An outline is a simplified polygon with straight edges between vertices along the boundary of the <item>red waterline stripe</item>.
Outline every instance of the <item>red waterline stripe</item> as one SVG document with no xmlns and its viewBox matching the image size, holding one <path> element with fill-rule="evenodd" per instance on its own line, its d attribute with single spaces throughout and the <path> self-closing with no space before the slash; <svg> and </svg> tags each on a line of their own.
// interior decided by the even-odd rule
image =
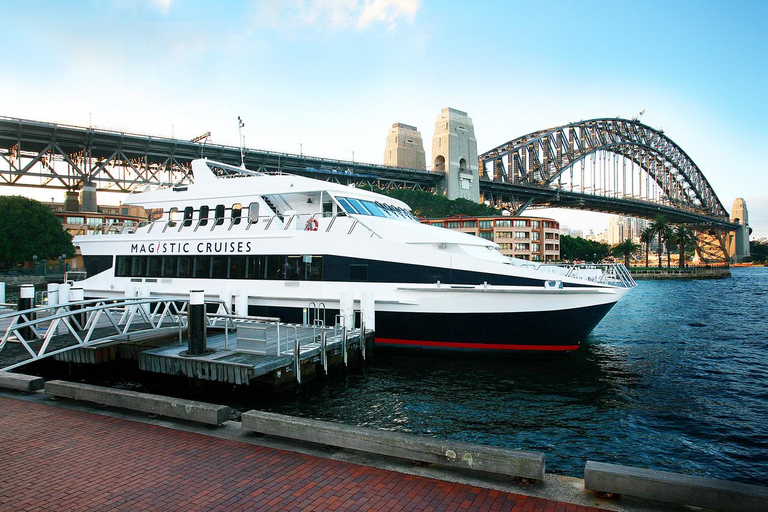
<svg viewBox="0 0 768 512">
<path fill-rule="evenodd" d="M 424 346 L 457 348 L 490 349 L 501 350 L 524 350 L 547 351 L 570 351 L 577 350 L 580 345 L 531 345 L 509 344 L 476 343 L 456 342 L 428 341 L 379 338 L 374 339 L 376 343 L 398 345 Z"/>
</svg>

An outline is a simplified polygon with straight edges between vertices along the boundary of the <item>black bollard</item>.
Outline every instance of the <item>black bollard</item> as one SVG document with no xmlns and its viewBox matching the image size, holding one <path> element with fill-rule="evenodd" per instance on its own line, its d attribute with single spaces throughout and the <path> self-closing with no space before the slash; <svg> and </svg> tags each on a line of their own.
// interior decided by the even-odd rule
<svg viewBox="0 0 768 512">
<path fill-rule="evenodd" d="M 187 355 L 192 356 L 201 355 L 206 353 L 206 329 L 205 318 L 206 312 L 205 307 L 204 294 L 204 290 L 191 290 L 190 297 L 188 330 L 188 348 Z"/>
<path fill-rule="evenodd" d="M 35 292 L 34 285 L 22 285 L 20 288 L 17 311 L 21 311 L 31 309 L 35 307 L 34 300 L 34 296 Z M 19 334 L 27 341 L 38 338 L 31 327 L 24 327 L 18 330 Z M 26 321 L 30 321 L 35 319 L 34 313 L 26 313 Z"/>
</svg>

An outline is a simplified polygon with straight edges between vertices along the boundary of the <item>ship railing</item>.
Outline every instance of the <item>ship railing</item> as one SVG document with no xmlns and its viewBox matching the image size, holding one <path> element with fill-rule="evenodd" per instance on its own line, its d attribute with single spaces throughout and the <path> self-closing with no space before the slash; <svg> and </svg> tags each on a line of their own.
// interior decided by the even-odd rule
<svg viewBox="0 0 768 512">
<path fill-rule="evenodd" d="M 319 213 L 306 214 L 294 213 L 286 215 L 253 216 L 231 215 L 198 219 L 172 219 L 163 218 L 139 224 L 127 225 L 121 223 L 92 225 L 84 225 L 78 231 L 77 235 L 94 234 L 134 234 L 140 228 L 147 234 L 158 231 L 163 233 L 170 232 L 183 232 L 188 229 L 194 232 L 206 230 L 214 231 L 219 230 L 233 231 L 237 229 L 251 230 L 260 228 L 264 231 L 284 231 L 291 230 L 302 231 L 345 232 L 350 235 L 359 233 L 372 237 L 381 237 L 374 230 L 358 220 L 344 214 L 330 215 Z"/>
<path fill-rule="evenodd" d="M 558 275 L 586 280 L 592 282 L 626 288 L 630 288 L 638 286 L 631 274 L 624 264 L 618 263 L 580 263 L 578 264 L 543 264 L 537 267 L 540 270 Z"/>
</svg>

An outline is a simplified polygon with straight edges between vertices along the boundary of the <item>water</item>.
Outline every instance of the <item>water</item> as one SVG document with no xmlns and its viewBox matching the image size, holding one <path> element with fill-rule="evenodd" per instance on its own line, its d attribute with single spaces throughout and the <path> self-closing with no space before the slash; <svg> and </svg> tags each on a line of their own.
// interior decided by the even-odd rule
<svg viewBox="0 0 768 512">
<path fill-rule="evenodd" d="M 733 279 L 689 281 L 643 281 L 614 308 L 575 354 L 522 354 L 482 355 L 380 350 L 365 370 L 267 399 L 263 397 L 240 405 L 294 415 L 511 448 L 546 452 L 547 471 L 581 477 L 586 459 L 768 485 L 768 268 L 733 268 Z"/>
</svg>

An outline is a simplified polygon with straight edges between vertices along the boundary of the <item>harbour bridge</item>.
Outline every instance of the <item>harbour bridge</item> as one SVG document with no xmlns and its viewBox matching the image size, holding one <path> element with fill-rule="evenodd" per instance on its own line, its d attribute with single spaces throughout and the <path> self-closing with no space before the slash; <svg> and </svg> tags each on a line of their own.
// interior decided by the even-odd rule
<svg viewBox="0 0 768 512">
<path fill-rule="evenodd" d="M 660 130 L 654 129 L 634 119 L 603 118 L 577 122 L 524 135 L 481 154 L 478 158 L 480 192 L 482 200 L 521 214 L 528 207 L 565 207 L 651 219 L 662 214 L 672 223 L 689 225 L 699 234 L 697 251 L 704 260 L 728 260 L 727 237 L 741 226 L 733 222 L 701 170 L 685 152 Z M 285 172 L 344 183 L 368 184 L 382 188 L 409 188 L 434 191 L 444 178 L 445 173 L 268 151 L 207 143 L 203 137 L 190 141 L 4 117 L 0 117 L 0 186 L 59 188 L 76 195 L 78 190 L 130 192 L 152 185 L 166 186 L 194 179 L 190 171 L 190 161 L 202 157 L 237 165 L 243 160 L 247 168 L 267 172 Z"/>
</svg>

